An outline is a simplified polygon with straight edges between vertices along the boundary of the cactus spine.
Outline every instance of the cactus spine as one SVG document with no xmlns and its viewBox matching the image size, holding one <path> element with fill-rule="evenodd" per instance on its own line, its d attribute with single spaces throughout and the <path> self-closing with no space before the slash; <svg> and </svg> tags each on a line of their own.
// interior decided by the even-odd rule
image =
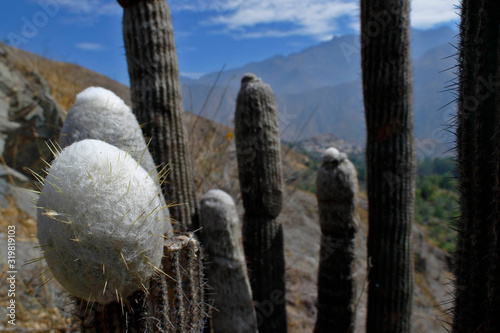
<svg viewBox="0 0 500 333">
<path fill-rule="evenodd" d="M 187 153 L 187 138 L 183 124 L 183 107 L 176 50 L 169 6 L 165 1 L 153 0 L 118 0 L 124 9 L 123 24 L 123 33 L 131 85 L 131 96 L 133 104 L 133 110 L 143 127 L 145 133 L 151 140 L 150 146 L 156 163 L 165 165 L 168 163 L 171 169 L 171 178 L 162 185 L 168 202 L 179 204 L 171 208 L 170 212 L 172 216 L 179 224 L 176 228 L 180 230 L 197 228 L 196 215 L 196 202 L 194 192 L 194 184 L 190 159 Z"/>
<path fill-rule="evenodd" d="M 361 50 L 364 101 L 367 132 L 366 160 L 367 164 L 367 188 L 369 203 L 369 219 L 368 256 L 370 261 L 367 326 L 367 332 L 409 332 L 411 327 L 411 306 L 413 283 L 413 266 L 410 242 L 411 229 L 414 213 L 415 187 L 415 157 L 413 133 L 412 76 L 410 46 L 410 0 L 399 0 L 390 2 L 379 0 L 361 0 L 361 34 L 364 38 Z M 384 23 L 374 19 L 384 17 Z"/>
<path fill-rule="evenodd" d="M 250 275 L 250 281 L 254 298 L 259 329 L 261 333 L 272 332 L 287 332 L 285 300 L 285 286 L 284 279 L 285 269 L 283 239 L 283 226 L 276 221 L 282 207 L 282 183 L 279 126 L 276 105 L 273 92 L 270 87 L 253 74 L 245 74 L 241 81 L 241 87 L 238 95 L 235 116 L 235 136 L 240 187 L 245 211 L 243 225 L 244 246 Z"/>
<path fill-rule="evenodd" d="M 243 246 L 241 239 L 242 235 L 239 219 L 233 199 L 226 193 L 220 190 L 211 190 L 202 198 L 200 206 L 200 220 L 202 228 L 200 238 L 203 243 L 208 264 L 206 270 L 209 285 L 213 290 L 214 306 L 215 310 L 211 320 L 214 333 L 257 333 L 257 325 L 255 312 L 252 301 L 252 295 L 248 278 Z"/>
<path fill-rule="evenodd" d="M 455 262 L 456 287 L 453 332 L 498 332 L 500 328 L 498 313 L 500 306 L 500 241 L 499 236 L 500 231 L 499 180 L 500 155 L 498 151 L 500 124 L 499 114 L 500 108 L 498 85 L 499 70 L 500 34 L 498 27 L 500 23 L 500 4 L 496 1 L 466 1 L 462 1 L 462 19 L 460 29 L 460 45 L 459 64 L 457 136 L 458 165 L 461 215 L 457 225 L 459 231 Z"/>
<path fill-rule="evenodd" d="M 352 274 L 352 267 L 355 255 L 355 238 L 357 227 L 357 223 L 354 216 L 358 189 L 356 170 L 354 166 L 347 158 L 346 154 L 340 152 L 334 148 L 330 148 L 323 155 L 323 162 L 317 173 L 317 198 L 319 209 L 321 232 L 322 230 L 321 242 L 320 263 L 318 277 L 318 314 L 315 329 L 315 333 L 328 332 L 335 332 L 344 333 L 353 332 L 355 319 L 354 306 L 355 287 Z"/>
</svg>

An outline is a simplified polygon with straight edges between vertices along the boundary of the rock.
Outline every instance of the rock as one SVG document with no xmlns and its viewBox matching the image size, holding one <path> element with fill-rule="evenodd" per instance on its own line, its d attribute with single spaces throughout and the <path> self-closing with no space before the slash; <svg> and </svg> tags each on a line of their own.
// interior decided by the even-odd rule
<svg viewBox="0 0 500 333">
<path fill-rule="evenodd" d="M 34 204 L 38 199 L 38 195 L 31 191 L 25 188 L 30 186 L 32 182 L 31 180 L 22 174 L 4 165 L 0 165 L 0 209 L 8 208 L 9 204 L 7 197 L 12 197 L 18 209 L 29 217 L 36 219 L 36 205 Z"/>
<path fill-rule="evenodd" d="M 56 143 L 62 126 L 63 111 L 51 95 L 49 86 L 43 77 L 36 71 L 29 68 L 21 72 L 15 65 L 15 57 L 10 49 L 0 42 L 0 153 L 8 166 L 30 178 L 33 178 L 29 170 L 30 168 L 40 174 L 44 167 L 43 158 L 47 161 L 51 161 L 52 155 L 46 144 L 50 139 Z"/>
</svg>

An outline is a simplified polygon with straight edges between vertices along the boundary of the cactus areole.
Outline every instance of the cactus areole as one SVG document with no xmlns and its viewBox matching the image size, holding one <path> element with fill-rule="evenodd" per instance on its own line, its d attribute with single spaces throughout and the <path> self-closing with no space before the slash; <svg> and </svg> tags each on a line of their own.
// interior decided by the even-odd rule
<svg viewBox="0 0 500 333">
<path fill-rule="evenodd" d="M 159 186 L 139 164 L 124 151 L 99 140 L 85 140 L 74 143 L 60 152 L 50 167 L 38 203 L 38 240 L 51 271 L 57 280 L 73 295 L 85 300 L 106 304 L 116 300 L 121 301 L 138 289 L 144 289 L 155 268 L 160 266 L 163 253 L 164 235 L 167 225 L 160 220 L 162 208 L 161 201 L 158 196 Z"/>
</svg>

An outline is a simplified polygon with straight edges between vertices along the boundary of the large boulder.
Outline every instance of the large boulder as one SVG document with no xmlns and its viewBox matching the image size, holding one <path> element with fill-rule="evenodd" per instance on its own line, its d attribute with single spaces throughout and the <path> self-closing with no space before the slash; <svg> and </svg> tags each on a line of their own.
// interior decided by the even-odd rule
<svg viewBox="0 0 500 333">
<path fill-rule="evenodd" d="M 15 55 L 10 49 L 0 42 L 0 152 L 6 164 L 12 168 L 32 179 L 30 169 L 40 174 L 45 167 L 42 158 L 49 162 L 53 156 L 46 144 L 51 140 L 56 143 L 62 126 L 63 111 L 51 95 L 49 86 L 43 77 L 35 70 L 25 63 L 22 67 L 16 61 Z"/>
</svg>

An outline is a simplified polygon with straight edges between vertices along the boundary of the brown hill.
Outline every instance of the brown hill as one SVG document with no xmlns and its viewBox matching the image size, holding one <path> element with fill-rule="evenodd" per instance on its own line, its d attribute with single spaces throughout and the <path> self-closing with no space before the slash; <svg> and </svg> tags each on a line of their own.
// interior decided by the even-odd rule
<svg viewBox="0 0 500 333">
<path fill-rule="evenodd" d="M 287 187 L 284 209 L 280 218 L 285 227 L 285 245 L 287 265 L 287 300 L 290 332 L 311 332 L 314 325 L 316 310 L 316 280 L 318 261 L 320 233 L 316 200 L 313 194 L 295 189 L 294 183 L 307 168 L 308 157 L 291 150 L 283 148 L 283 166 Z M 238 183 L 233 129 L 210 120 L 186 114 L 186 126 L 189 130 L 190 148 L 193 158 L 198 199 L 210 188 L 220 188 L 232 195 L 242 212 Z M 444 303 L 449 287 L 444 286 L 450 277 L 444 253 L 426 243 L 422 232 L 415 226 L 414 237 L 416 276 L 414 307 L 414 332 L 445 332 L 443 324 L 448 318 L 442 314 L 446 309 Z M 112 90 L 130 105 L 128 87 L 99 74 L 77 65 L 54 61 L 16 49 L 10 49 L 16 56 L 12 65 L 27 75 L 35 70 L 47 79 L 53 95 L 65 111 L 69 109 L 77 93 L 89 86 L 100 86 Z M 60 302 L 47 302 L 46 298 L 55 299 L 57 292 L 53 290 L 37 294 L 31 290 L 40 280 L 33 279 L 34 272 L 42 269 L 37 266 L 24 269 L 19 277 L 23 284 L 23 313 L 25 321 L 20 322 L 18 327 L 35 328 L 60 328 L 68 323 L 67 318 L 69 314 L 60 310 Z M 358 283 L 358 295 L 356 332 L 363 332 L 366 302 L 366 267 L 367 201 L 365 196 L 361 195 L 358 209 L 360 232 L 357 240 L 356 279 Z M 14 208 L 2 211 L 0 222 L 2 228 L 13 223 L 18 225 L 19 237 L 36 234 L 33 217 L 23 215 Z M 6 304 L 6 295 L 0 295 L 0 305 Z M 2 290 L 6 279 L 1 279 Z M 6 324 L 2 318 L 0 326 Z"/>
<path fill-rule="evenodd" d="M 13 60 L 13 66 L 22 72 L 27 74 L 34 70 L 38 71 L 47 81 L 51 88 L 52 94 L 61 107 L 66 111 L 71 107 L 77 94 L 86 88 L 92 86 L 99 86 L 110 90 L 122 98 L 126 103 L 130 105 L 130 97 L 129 88 L 122 84 L 96 72 L 75 64 L 68 63 L 51 60 L 35 54 L 12 47 L 8 47 L 14 56 L 10 58 Z"/>
</svg>

